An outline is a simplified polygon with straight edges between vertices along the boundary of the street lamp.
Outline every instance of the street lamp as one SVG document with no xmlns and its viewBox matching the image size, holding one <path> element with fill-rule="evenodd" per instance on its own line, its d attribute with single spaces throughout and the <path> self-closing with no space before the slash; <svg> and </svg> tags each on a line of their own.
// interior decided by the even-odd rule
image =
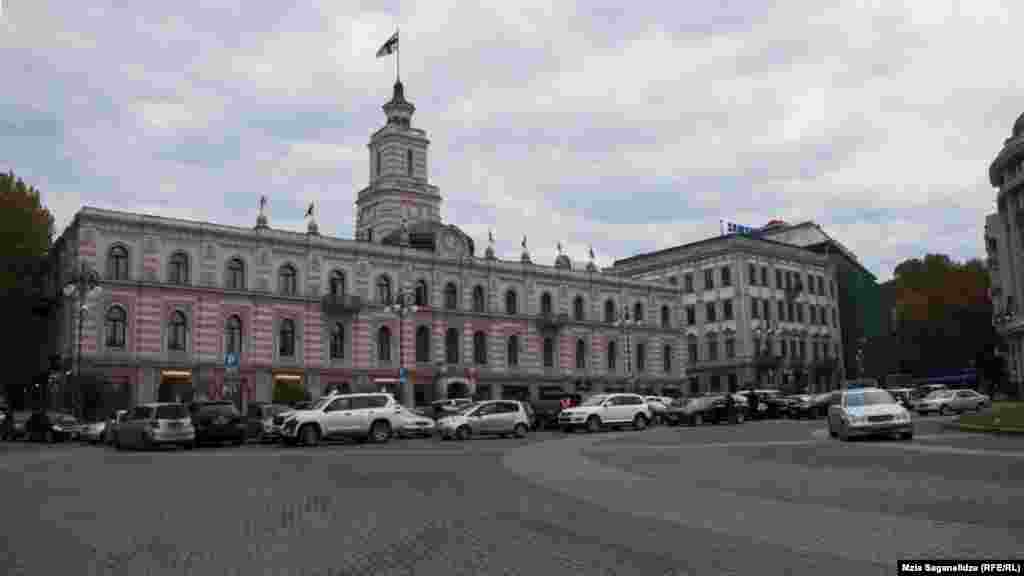
<svg viewBox="0 0 1024 576">
<path fill-rule="evenodd" d="M 770 355 L 771 351 L 769 338 L 773 336 L 778 332 L 778 328 L 767 320 L 764 320 L 764 326 L 760 325 L 753 330 L 754 335 L 763 343 L 764 354 Z M 774 369 L 769 367 L 769 384 L 773 384 Z M 755 351 L 760 354 L 761 350 Z"/>
<path fill-rule="evenodd" d="M 407 315 L 416 313 L 420 308 L 414 304 L 414 294 L 404 290 L 399 292 L 392 303 L 386 306 L 386 310 L 398 316 L 399 320 L 399 332 L 398 336 L 399 348 L 399 384 L 402 388 L 402 392 L 404 396 L 405 380 L 408 377 L 404 374 L 403 357 L 403 349 L 404 319 Z M 405 403 L 411 406 L 412 398 L 405 398 Z"/>
<path fill-rule="evenodd" d="M 631 362 L 632 358 L 629 327 L 640 324 L 638 320 L 631 320 L 628 309 L 624 308 L 619 310 L 614 326 L 618 327 L 623 329 L 625 338 L 626 375 L 627 382 L 631 381 L 632 377 L 632 367 Z"/>
<path fill-rule="evenodd" d="M 70 299 L 77 297 L 78 327 L 77 334 L 77 346 L 75 378 L 80 386 L 81 380 L 81 362 L 84 318 L 88 308 L 85 300 L 99 295 L 103 289 L 99 286 L 99 277 L 95 270 L 90 269 L 83 261 L 79 270 L 73 272 L 69 280 L 63 288 L 63 295 Z M 78 407 L 76 400 L 75 404 L 76 412 Z"/>
</svg>

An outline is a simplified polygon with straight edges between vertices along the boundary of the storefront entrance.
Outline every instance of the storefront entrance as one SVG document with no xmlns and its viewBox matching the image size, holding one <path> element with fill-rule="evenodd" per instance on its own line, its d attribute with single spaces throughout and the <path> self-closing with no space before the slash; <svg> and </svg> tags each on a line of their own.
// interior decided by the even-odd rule
<svg viewBox="0 0 1024 576">
<path fill-rule="evenodd" d="M 501 395 L 502 399 L 510 400 L 529 401 L 529 390 L 528 386 L 522 385 L 503 385 Z"/>
<path fill-rule="evenodd" d="M 302 376 L 293 374 L 274 374 L 273 378 L 272 399 L 273 403 L 292 404 L 298 402 L 311 400 L 305 389 Z"/>
<path fill-rule="evenodd" d="M 171 402 L 188 403 L 192 402 L 195 395 L 191 371 L 165 370 L 160 373 L 160 383 L 158 388 L 157 397 L 157 402 Z"/>
</svg>

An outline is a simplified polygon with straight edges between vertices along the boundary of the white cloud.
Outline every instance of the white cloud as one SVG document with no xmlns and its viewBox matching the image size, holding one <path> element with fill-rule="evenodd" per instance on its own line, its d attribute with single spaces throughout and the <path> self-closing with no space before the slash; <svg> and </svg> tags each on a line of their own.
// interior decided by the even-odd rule
<svg viewBox="0 0 1024 576">
<path fill-rule="evenodd" d="M 177 215 L 198 213 L 220 222 L 250 226 L 259 194 L 270 194 L 278 225 L 305 225 L 280 218 L 316 200 L 322 233 L 351 235 L 352 203 L 367 177 L 366 141 L 383 119 L 379 106 L 389 97 L 395 61 L 373 55 L 397 25 L 402 29 L 402 75 L 407 95 L 418 107 L 414 123 L 430 133 L 432 179 L 445 196 L 444 217 L 472 233 L 481 252 L 491 226 L 498 232 L 498 252 L 517 259 L 522 233 L 528 233 L 535 261 L 552 261 L 559 240 L 573 259 L 585 261 L 592 241 L 602 266 L 638 250 L 651 250 L 716 234 L 720 216 L 755 225 L 776 217 L 817 219 L 885 280 L 898 259 L 946 249 L 958 258 L 982 255 L 983 218 L 995 196 L 986 179 L 987 168 L 1022 109 L 1024 82 L 1001 62 L 1019 51 L 1014 23 L 1024 18 L 1024 6 L 1012 1 L 810 2 L 682 5 L 636 0 L 624 9 L 615 3 L 528 2 L 469 5 L 446 1 L 404 3 L 400 13 L 325 0 L 308 5 L 164 6 L 14 2 L 0 38 L 8 80 L 20 89 L 0 94 L 0 150 L 10 150 L 10 167 L 39 186 L 61 222 L 83 203 Z"/>
</svg>

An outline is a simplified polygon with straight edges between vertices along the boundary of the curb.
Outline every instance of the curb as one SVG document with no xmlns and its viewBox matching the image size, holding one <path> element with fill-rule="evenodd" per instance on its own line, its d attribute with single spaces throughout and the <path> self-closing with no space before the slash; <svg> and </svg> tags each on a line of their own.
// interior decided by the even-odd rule
<svg viewBox="0 0 1024 576">
<path fill-rule="evenodd" d="M 951 426 L 963 431 L 974 432 L 980 432 L 994 434 L 1019 435 L 1024 434 L 1024 428 L 1014 427 L 1006 427 L 963 424 L 957 423 Z"/>
</svg>

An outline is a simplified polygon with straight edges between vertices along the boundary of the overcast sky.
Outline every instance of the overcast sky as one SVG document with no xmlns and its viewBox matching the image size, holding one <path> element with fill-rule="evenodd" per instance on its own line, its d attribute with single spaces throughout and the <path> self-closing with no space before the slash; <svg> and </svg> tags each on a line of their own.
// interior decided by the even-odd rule
<svg viewBox="0 0 1024 576">
<path fill-rule="evenodd" d="M 976 0 L 954 3 L 941 0 L 858 2 L 852 0 L 671 2 L 655 1 L 380 2 L 345 0 L 282 2 L 138 2 L 6 0 L 0 33 L 0 171 L 11 170 L 40 189 L 61 231 L 82 204 L 252 227 L 260 194 L 268 195 L 270 226 L 304 231 L 303 209 L 315 200 L 321 233 L 352 238 L 355 193 L 368 183 L 368 136 L 385 121 L 380 106 L 388 99 L 395 76 L 394 57 L 376 59 L 375 52 L 396 28 L 401 27 L 401 70 L 407 96 L 418 108 L 412 122 L 431 137 L 430 178 L 444 196 L 442 215 L 486 246 L 488 228 L 494 228 L 499 255 L 516 259 L 524 232 L 536 262 L 551 263 L 560 240 L 574 259 L 583 261 L 592 242 L 600 263 L 718 234 L 720 217 L 759 227 L 771 219 L 816 220 L 884 281 L 902 259 L 940 251 L 959 259 L 983 256 L 984 215 L 994 210 L 995 191 L 988 183 L 986 170 L 1024 108 L 1020 55 L 1024 2 Z"/>
</svg>

